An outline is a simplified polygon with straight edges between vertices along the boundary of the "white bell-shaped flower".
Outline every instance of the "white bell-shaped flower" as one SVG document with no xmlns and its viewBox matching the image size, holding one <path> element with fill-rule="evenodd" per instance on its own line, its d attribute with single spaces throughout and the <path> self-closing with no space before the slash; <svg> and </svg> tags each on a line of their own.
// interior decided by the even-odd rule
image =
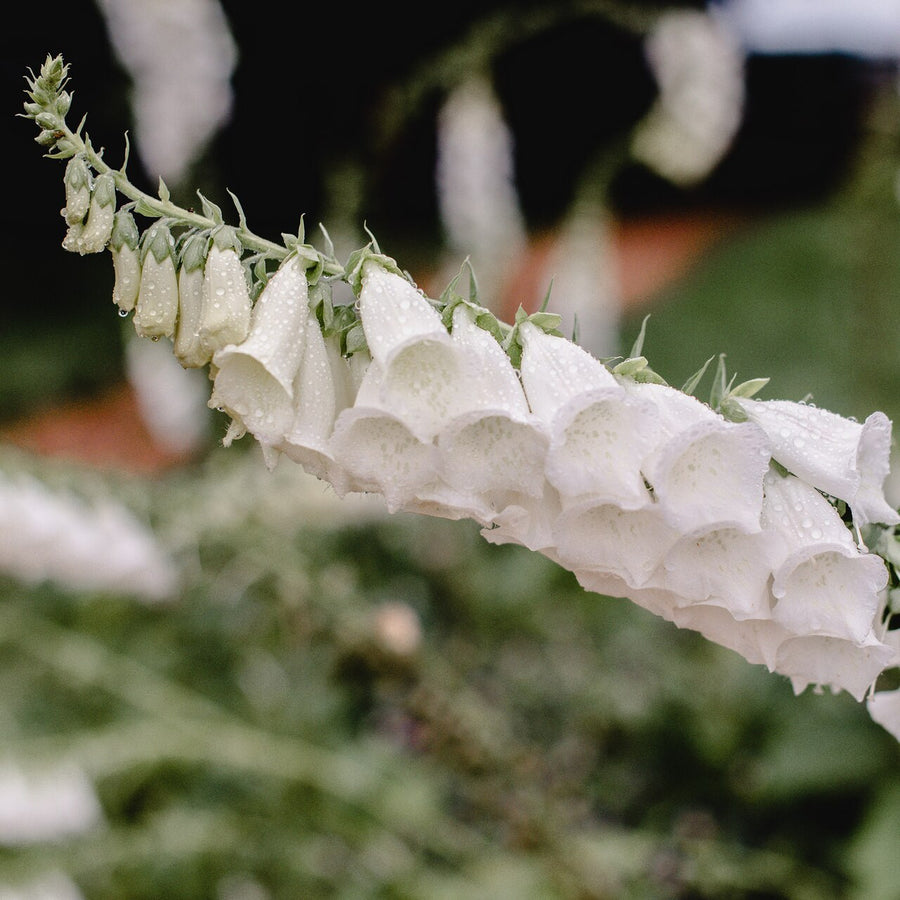
<svg viewBox="0 0 900 900">
<path fill-rule="evenodd" d="M 796 635 L 822 635 L 855 642 L 867 640 L 880 605 L 879 593 L 887 584 L 887 570 L 881 557 L 860 551 L 834 507 L 818 491 L 794 475 L 783 476 L 772 470 L 765 477 L 765 500 L 761 517 L 764 530 L 771 535 L 773 575 L 774 619 Z"/>
<path fill-rule="evenodd" d="M 663 515 L 672 526 L 683 532 L 715 526 L 741 529 L 750 532 L 759 530 L 759 517 L 763 498 L 762 481 L 770 460 L 768 442 L 763 431 L 750 423 L 731 423 L 699 400 L 672 387 L 655 383 L 636 383 L 622 379 L 628 393 L 655 404 L 658 415 L 658 439 L 656 447 L 643 462 L 643 473 L 650 484 Z"/>
<path fill-rule="evenodd" d="M 273 274 L 262 291 L 253 309 L 249 333 L 241 343 L 228 345 L 216 352 L 213 358 L 216 371 L 210 406 L 223 408 L 242 423 L 263 445 L 271 447 L 281 442 L 291 429 L 295 417 L 294 402 L 294 382 L 305 350 L 307 323 L 309 316 L 307 279 L 303 260 L 295 254 L 287 258 Z M 303 389 L 318 390 L 320 384 L 314 383 Z"/>
<path fill-rule="evenodd" d="M 476 324 L 473 309 L 461 304 L 454 309 L 451 339 L 458 348 L 463 367 L 460 380 L 454 387 L 461 395 L 455 404 L 463 410 L 452 418 L 438 434 L 437 443 L 440 455 L 440 479 L 456 492 L 473 494 L 473 507 L 486 504 L 489 512 L 497 513 L 520 496 L 537 499 L 544 494 L 544 465 L 548 440 L 545 432 L 531 412 L 517 375 L 507 355 L 493 336 Z"/>
<path fill-rule="evenodd" d="M 546 477 L 566 500 L 588 497 L 634 509 L 651 501 L 641 473 L 641 464 L 656 443 L 655 410 L 651 404 L 631 399 L 609 370 L 581 347 L 557 335 L 551 335 L 527 321 L 519 325 L 522 347 L 521 373 L 523 386 L 531 408 L 551 436 L 546 465 Z"/>
<path fill-rule="evenodd" d="M 739 529 L 712 527 L 684 535 L 674 544 L 653 576 L 651 582 L 674 592 L 684 598 L 680 605 L 705 604 L 723 607 L 737 620 L 767 618 L 770 614 L 771 553 L 767 544 L 773 537 L 767 532 L 748 533 Z"/>
<path fill-rule="evenodd" d="M 773 458 L 792 473 L 827 494 L 843 500 L 850 506 L 855 524 L 860 527 L 870 522 L 898 524 L 900 517 L 884 498 L 883 486 L 890 467 L 891 422 L 882 412 L 874 412 L 862 423 L 808 404 L 782 400 L 761 401 L 749 399 L 737 399 L 747 416 L 767 433 L 771 442 Z"/>
<path fill-rule="evenodd" d="M 587 501 L 581 504 L 564 509 L 553 524 L 553 536 L 558 558 L 565 567 L 573 570 L 592 569 L 618 576 L 631 588 L 649 587 L 648 581 L 680 535 L 663 517 L 655 505 L 636 510 L 623 509 L 617 505 Z"/>
<path fill-rule="evenodd" d="M 462 410 L 462 398 L 455 386 L 465 373 L 458 346 L 452 341 L 437 311 L 422 293 L 402 276 L 386 269 L 377 260 L 371 259 L 364 264 L 358 302 L 359 314 L 372 359 L 379 369 L 360 384 L 357 404 L 395 415 L 419 440 L 431 441 L 453 416 Z"/>
<path fill-rule="evenodd" d="M 811 634 L 789 637 L 781 643 L 778 649 L 775 666 L 776 671 L 790 678 L 795 693 L 799 694 L 808 686 L 829 686 L 833 691 L 846 690 L 858 701 L 862 701 L 872 684 L 893 658 L 893 650 L 871 634 L 864 640 L 858 642 L 831 636 Z"/>
<path fill-rule="evenodd" d="M 335 456 L 331 441 L 338 415 L 353 404 L 355 390 L 353 368 L 360 360 L 353 364 L 341 356 L 336 337 L 325 337 L 314 311 L 307 310 L 303 355 L 293 381 L 293 405 L 291 421 L 282 441 L 275 448 L 303 466 L 306 471 L 332 484 L 341 496 L 350 489 L 345 469 Z"/>
</svg>

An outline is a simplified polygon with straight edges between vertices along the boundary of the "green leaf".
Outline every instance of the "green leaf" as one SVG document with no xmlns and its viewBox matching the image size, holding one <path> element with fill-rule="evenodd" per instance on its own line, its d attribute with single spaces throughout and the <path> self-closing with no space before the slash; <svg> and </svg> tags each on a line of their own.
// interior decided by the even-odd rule
<svg viewBox="0 0 900 900">
<path fill-rule="evenodd" d="M 160 175 L 158 186 L 158 197 L 165 203 L 169 202 L 170 198 L 170 192 L 162 177 Z"/>
<path fill-rule="evenodd" d="M 770 378 L 759 378 L 746 381 L 735 387 L 729 391 L 729 396 L 735 397 L 748 398 L 752 397 L 760 390 L 768 384 Z"/>
</svg>

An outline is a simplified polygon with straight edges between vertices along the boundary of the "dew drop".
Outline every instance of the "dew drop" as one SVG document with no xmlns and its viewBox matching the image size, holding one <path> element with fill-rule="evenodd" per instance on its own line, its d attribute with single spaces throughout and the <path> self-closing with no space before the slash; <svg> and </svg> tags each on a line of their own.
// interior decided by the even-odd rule
<svg viewBox="0 0 900 900">
<path fill-rule="evenodd" d="M 124 309 L 119 309 L 118 311 L 118 315 L 123 318 L 127 317 L 129 315 L 129 311 Z"/>
</svg>

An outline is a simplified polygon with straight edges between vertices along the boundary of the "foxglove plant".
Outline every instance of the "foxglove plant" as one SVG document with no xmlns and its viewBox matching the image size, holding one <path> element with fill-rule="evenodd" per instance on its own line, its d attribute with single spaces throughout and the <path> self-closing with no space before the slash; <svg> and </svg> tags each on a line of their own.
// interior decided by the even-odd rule
<svg viewBox="0 0 900 900">
<path fill-rule="evenodd" d="M 478 302 L 474 280 L 466 298 L 454 279 L 438 300 L 427 297 L 375 241 L 338 263 L 326 231 L 324 251 L 306 242 L 303 227 L 277 245 L 250 232 L 237 199 L 238 225 L 227 225 L 221 210 L 202 196 L 200 214 L 174 205 L 162 181 L 156 198 L 133 187 L 123 169 L 113 170 L 64 119 L 70 103 L 63 60 L 51 57 L 30 81 L 25 113 L 42 129 L 37 139 L 51 157 L 70 160 L 66 173 L 66 222 L 90 228 L 93 198 L 84 212 L 85 191 L 112 184 L 127 202 L 111 217 L 108 199 L 101 206 L 111 225 L 107 239 L 116 267 L 115 300 L 126 315 L 134 298 L 134 325 L 138 335 L 172 339 L 174 353 L 185 368 L 210 368 L 210 404 L 231 417 L 226 444 L 248 432 L 259 442 L 270 469 L 283 455 L 332 485 L 339 496 L 368 491 L 382 495 L 389 510 L 476 520 L 490 543 L 519 543 L 571 570 L 585 590 L 626 598 L 683 628 L 689 628 L 790 680 L 796 692 L 823 685 L 865 700 L 875 720 L 900 738 L 897 692 L 879 689 L 881 673 L 899 666 L 900 516 L 885 500 L 892 423 L 878 412 L 861 424 L 799 403 L 753 400 L 767 379 L 732 384 L 721 356 L 708 403 L 693 396 L 706 365 L 680 390 L 665 383 L 642 356 L 643 329 L 628 359 L 599 360 L 558 332 L 560 318 L 543 309 L 507 325 Z M 333 285 L 350 285 L 354 303 L 335 303 Z M 151 221 L 139 242 L 132 227 L 136 215 Z"/>
</svg>

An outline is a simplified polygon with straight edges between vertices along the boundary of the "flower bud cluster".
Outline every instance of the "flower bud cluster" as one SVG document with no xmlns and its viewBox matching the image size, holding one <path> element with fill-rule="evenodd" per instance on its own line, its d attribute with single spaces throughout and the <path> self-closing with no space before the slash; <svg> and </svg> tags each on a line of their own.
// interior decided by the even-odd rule
<svg viewBox="0 0 900 900">
<path fill-rule="evenodd" d="M 892 424 L 879 412 L 861 424 L 798 403 L 739 400 L 743 421 L 733 421 L 689 394 L 652 380 L 642 382 L 617 373 L 565 338 L 524 317 L 502 343 L 479 323 L 484 310 L 461 299 L 444 307 L 427 298 L 384 257 L 371 256 L 359 266 L 357 305 L 367 348 L 348 358 L 311 309 L 304 261 L 291 255 L 259 295 L 246 337 L 212 354 L 212 404 L 233 417 L 228 440 L 250 431 L 260 443 L 270 467 L 283 454 L 332 485 L 340 497 L 352 492 L 378 492 L 390 509 L 480 522 L 487 541 L 525 545 L 571 570 L 585 589 L 624 598 L 789 677 L 796 691 L 825 684 L 861 699 L 884 668 L 898 664 L 897 648 L 885 639 L 882 621 L 888 573 L 884 561 L 856 539 L 838 509 L 842 500 L 860 523 L 896 524 L 900 519 L 882 494 Z M 506 351 L 515 342 L 518 367 Z"/>
</svg>

